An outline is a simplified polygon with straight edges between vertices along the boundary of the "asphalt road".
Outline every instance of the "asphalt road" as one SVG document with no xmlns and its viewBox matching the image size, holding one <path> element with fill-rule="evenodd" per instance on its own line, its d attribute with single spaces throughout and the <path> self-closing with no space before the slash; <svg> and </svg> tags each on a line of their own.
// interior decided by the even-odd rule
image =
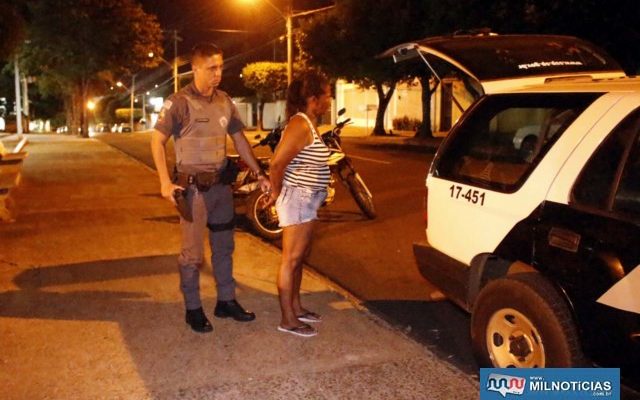
<svg viewBox="0 0 640 400">
<path fill-rule="evenodd" d="M 419 274 L 413 258 L 412 243 L 424 239 L 423 206 L 425 176 L 433 154 L 406 151 L 374 149 L 358 145 L 358 140 L 345 140 L 345 149 L 373 194 L 378 216 L 375 220 L 368 220 L 360 211 L 346 189 L 338 184 L 335 203 L 321 209 L 312 253 L 308 261 L 310 266 L 348 290 L 365 303 L 368 308 L 390 323 L 400 328 L 441 357 L 467 373 L 475 375 L 478 370 L 470 351 L 469 318 L 465 313 L 447 301 L 431 301 L 438 294 L 434 287 Z M 148 132 L 128 134 L 102 134 L 99 138 L 153 168 Z M 256 155 L 271 155 L 267 148 L 257 148 Z M 173 150 L 169 148 L 168 163 L 173 164 Z M 247 134 L 248 139 L 253 140 L 253 134 Z"/>
</svg>

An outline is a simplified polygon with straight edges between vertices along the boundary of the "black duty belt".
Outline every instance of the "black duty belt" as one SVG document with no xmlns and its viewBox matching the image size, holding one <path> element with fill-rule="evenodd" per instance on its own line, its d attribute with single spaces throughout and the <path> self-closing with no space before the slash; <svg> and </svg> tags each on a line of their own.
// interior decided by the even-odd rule
<svg viewBox="0 0 640 400">
<path fill-rule="evenodd" d="M 220 182 L 220 175 L 217 171 L 215 172 L 200 172 L 195 174 L 191 174 L 176 172 L 174 176 L 174 183 L 180 186 L 185 187 L 191 185 L 195 185 L 199 192 L 205 192 L 209 190 L 212 186 Z"/>
</svg>

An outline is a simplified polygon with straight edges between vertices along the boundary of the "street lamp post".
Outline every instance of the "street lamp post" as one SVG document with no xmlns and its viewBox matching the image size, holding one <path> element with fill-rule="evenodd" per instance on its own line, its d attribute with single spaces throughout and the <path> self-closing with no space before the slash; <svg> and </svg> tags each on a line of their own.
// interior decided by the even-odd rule
<svg viewBox="0 0 640 400">
<path fill-rule="evenodd" d="M 287 83 L 289 86 L 292 80 L 293 68 L 293 37 L 292 20 L 297 17 L 304 16 L 331 9 L 335 7 L 335 5 L 333 5 L 316 9 L 294 13 L 292 7 L 292 1 L 289 0 L 285 12 L 283 12 L 269 0 L 263 0 L 268 4 L 285 20 L 286 24 L 287 52 Z"/>
<path fill-rule="evenodd" d="M 292 27 L 292 20 L 293 16 L 291 3 L 289 3 L 287 7 L 287 11 L 285 15 L 286 26 L 287 48 L 287 85 L 289 86 L 292 80 L 293 66 L 293 46 L 292 44 L 293 40 Z"/>
<path fill-rule="evenodd" d="M 87 125 L 90 125 L 91 123 L 91 119 L 95 118 L 94 117 L 94 111 L 96 107 L 96 103 L 92 100 L 88 100 L 86 106 L 86 107 L 89 112 L 88 121 L 87 120 Z"/>
<path fill-rule="evenodd" d="M 132 74 L 131 86 L 130 91 L 130 122 L 131 132 L 135 131 L 134 126 L 134 111 L 135 89 L 135 74 Z"/>
<path fill-rule="evenodd" d="M 129 88 L 120 81 L 116 82 L 116 86 L 119 87 L 123 87 L 128 90 L 129 90 L 130 94 L 130 125 L 132 133 L 134 130 L 134 112 L 135 90 L 135 78 L 136 74 L 132 74 L 131 87 L 129 87 Z"/>
<path fill-rule="evenodd" d="M 174 55 L 173 66 L 174 88 L 174 93 L 176 93 L 178 90 L 179 83 L 178 78 L 178 64 L 177 45 L 178 39 L 177 30 L 174 29 L 173 32 Z"/>
<path fill-rule="evenodd" d="M 143 92 L 142 95 L 142 119 L 144 120 L 145 124 L 144 123 L 144 128 L 147 129 L 148 125 L 146 113 L 146 95 L 149 95 L 149 92 Z"/>
<path fill-rule="evenodd" d="M 161 56 L 156 56 L 153 52 L 149 52 L 148 54 L 149 58 L 153 58 L 156 57 L 161 61 L 168 65 L 172 70 L 174 87 L 174 93 L 175 93 L 179 90 L 178 85 L 179 81 L 178 74 L 178 63 L 177 54 L 173 61 L 173 63 L 171 63 Z"/>
</svg>

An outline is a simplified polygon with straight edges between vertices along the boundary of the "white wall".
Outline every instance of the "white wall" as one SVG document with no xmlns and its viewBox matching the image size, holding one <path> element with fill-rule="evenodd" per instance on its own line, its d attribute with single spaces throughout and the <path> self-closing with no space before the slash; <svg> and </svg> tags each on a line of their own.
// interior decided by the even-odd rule
<svg viewBox="0 0 640 400">
<path fill-rule="evenodd" d="M 378 97 L 375 89 L 364 89 L 353 83 L 341 79 L 336 82 L 335 98 L 333 102 L 331 113 L 331 120 L 322 123 L 335 123 L 336 111 L 342 108 L 346 108 L 346 114 L 352 121 L 354 126 L 365 128 L 361 131 L 363 135 L 369 135 L 375 124 L 375 120 L 378 107 Z M 405 117 L 422 120 L 421 85 L 417 79 L 410 83 L 402 83 L 397 86 L 387 108 L 384 119 L 384 126 L 386 130 L 393 130 L 393 119 Z M 271 129 L 275 127 L 279 118 L 284 122 L 286 102 L 282 100 L 277 102 L 265 103 L 263 111 L 263 129 Z M 433 132 L 439 133 L 442 96 L 440 85 L 432 97 L 431 108 L 431 123 Z M 465 109 L 473 100 L 460 81 L 453 80 L 453 93 Z M 253 120 L 252 104 L 242 103 L 239 98 L 235 100 L 244 123 L 251 128 L 258 122 Z M 456 121 L 462 112 L 452 103 L 452 124 Z"/>
<path fill-rule="evenodd" d="M 347 109 L 347 114 L 352 120 L 355 126 L 367 128 L 364 132 L 370 132 L 375 125 L 375 120 L 378 108 L 378 96 L 375 89 L 364 89 L 354 83 L 350 83 L 343 80 L 338 80 L 336 84 L 336 97 L 337 109 L 344 107 Z M 386 110 L 384 120 L 384 125 L 385 129 L 389 130 L 393 129 L 393 119 L 406 116 L 410 118 L 422 119 L 421 90 L 421 85 L 417 80 L 409 84 L 403 82 L 397 86 Z M 432 120 L 435 124 L 435 121 L 432 114 Z"/>
<path fill-rule="evenodd" d="M 240 115 L 241 120 L 247 127 L 251 127 L 255 126 L 255 121 L 253 121 L 253 104 L 249 103 L 242 102 L 242 98 L 234 98 L 233 101 L 237 108 Z"/>
<path fill-rule="evenodd" d="M 262 120 L 263 129 L 268 130 L 275 128 L 279 124 L 285 123 L 286 109 L 286 101 L 282 100 L 277 100 L 279 101 L 266 103 L 265 102 L 263 110 L 263 122 Z"/>
</svg>

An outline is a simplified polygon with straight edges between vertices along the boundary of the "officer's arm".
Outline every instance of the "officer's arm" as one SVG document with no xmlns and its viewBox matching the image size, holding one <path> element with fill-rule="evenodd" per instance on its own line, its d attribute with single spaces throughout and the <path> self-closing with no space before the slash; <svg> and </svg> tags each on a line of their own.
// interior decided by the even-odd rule
<svg viewBox="0 0 640 400">
<path fill-rule="evenodd" d="M 159 177 L 161 188 L 161 192 L 162 196 L 170 201 L 175 205 L 175 201 L 173 197 L 174 190 L 184 190 L 184 188 L 173 184 L 169 175 L 166 160 L 166 144 L 170 137 L 166 135 L 155 129 L 154 129 L 151 136 L 151 149 L 154 162 Z"/>
<path fill-rule="evenodd" d="M 253 171 L 257 174 L 261 187 L 264 192 L 270 192 L 270 183 L 268 179 L 264 174 L 258 162 L 253 153 L 252 149 L 243 132 L 240 131 L 230 135 L 234 143 L 234 146 L 237 152 L 243 160 L 250 168 Z"/>
</svg>

